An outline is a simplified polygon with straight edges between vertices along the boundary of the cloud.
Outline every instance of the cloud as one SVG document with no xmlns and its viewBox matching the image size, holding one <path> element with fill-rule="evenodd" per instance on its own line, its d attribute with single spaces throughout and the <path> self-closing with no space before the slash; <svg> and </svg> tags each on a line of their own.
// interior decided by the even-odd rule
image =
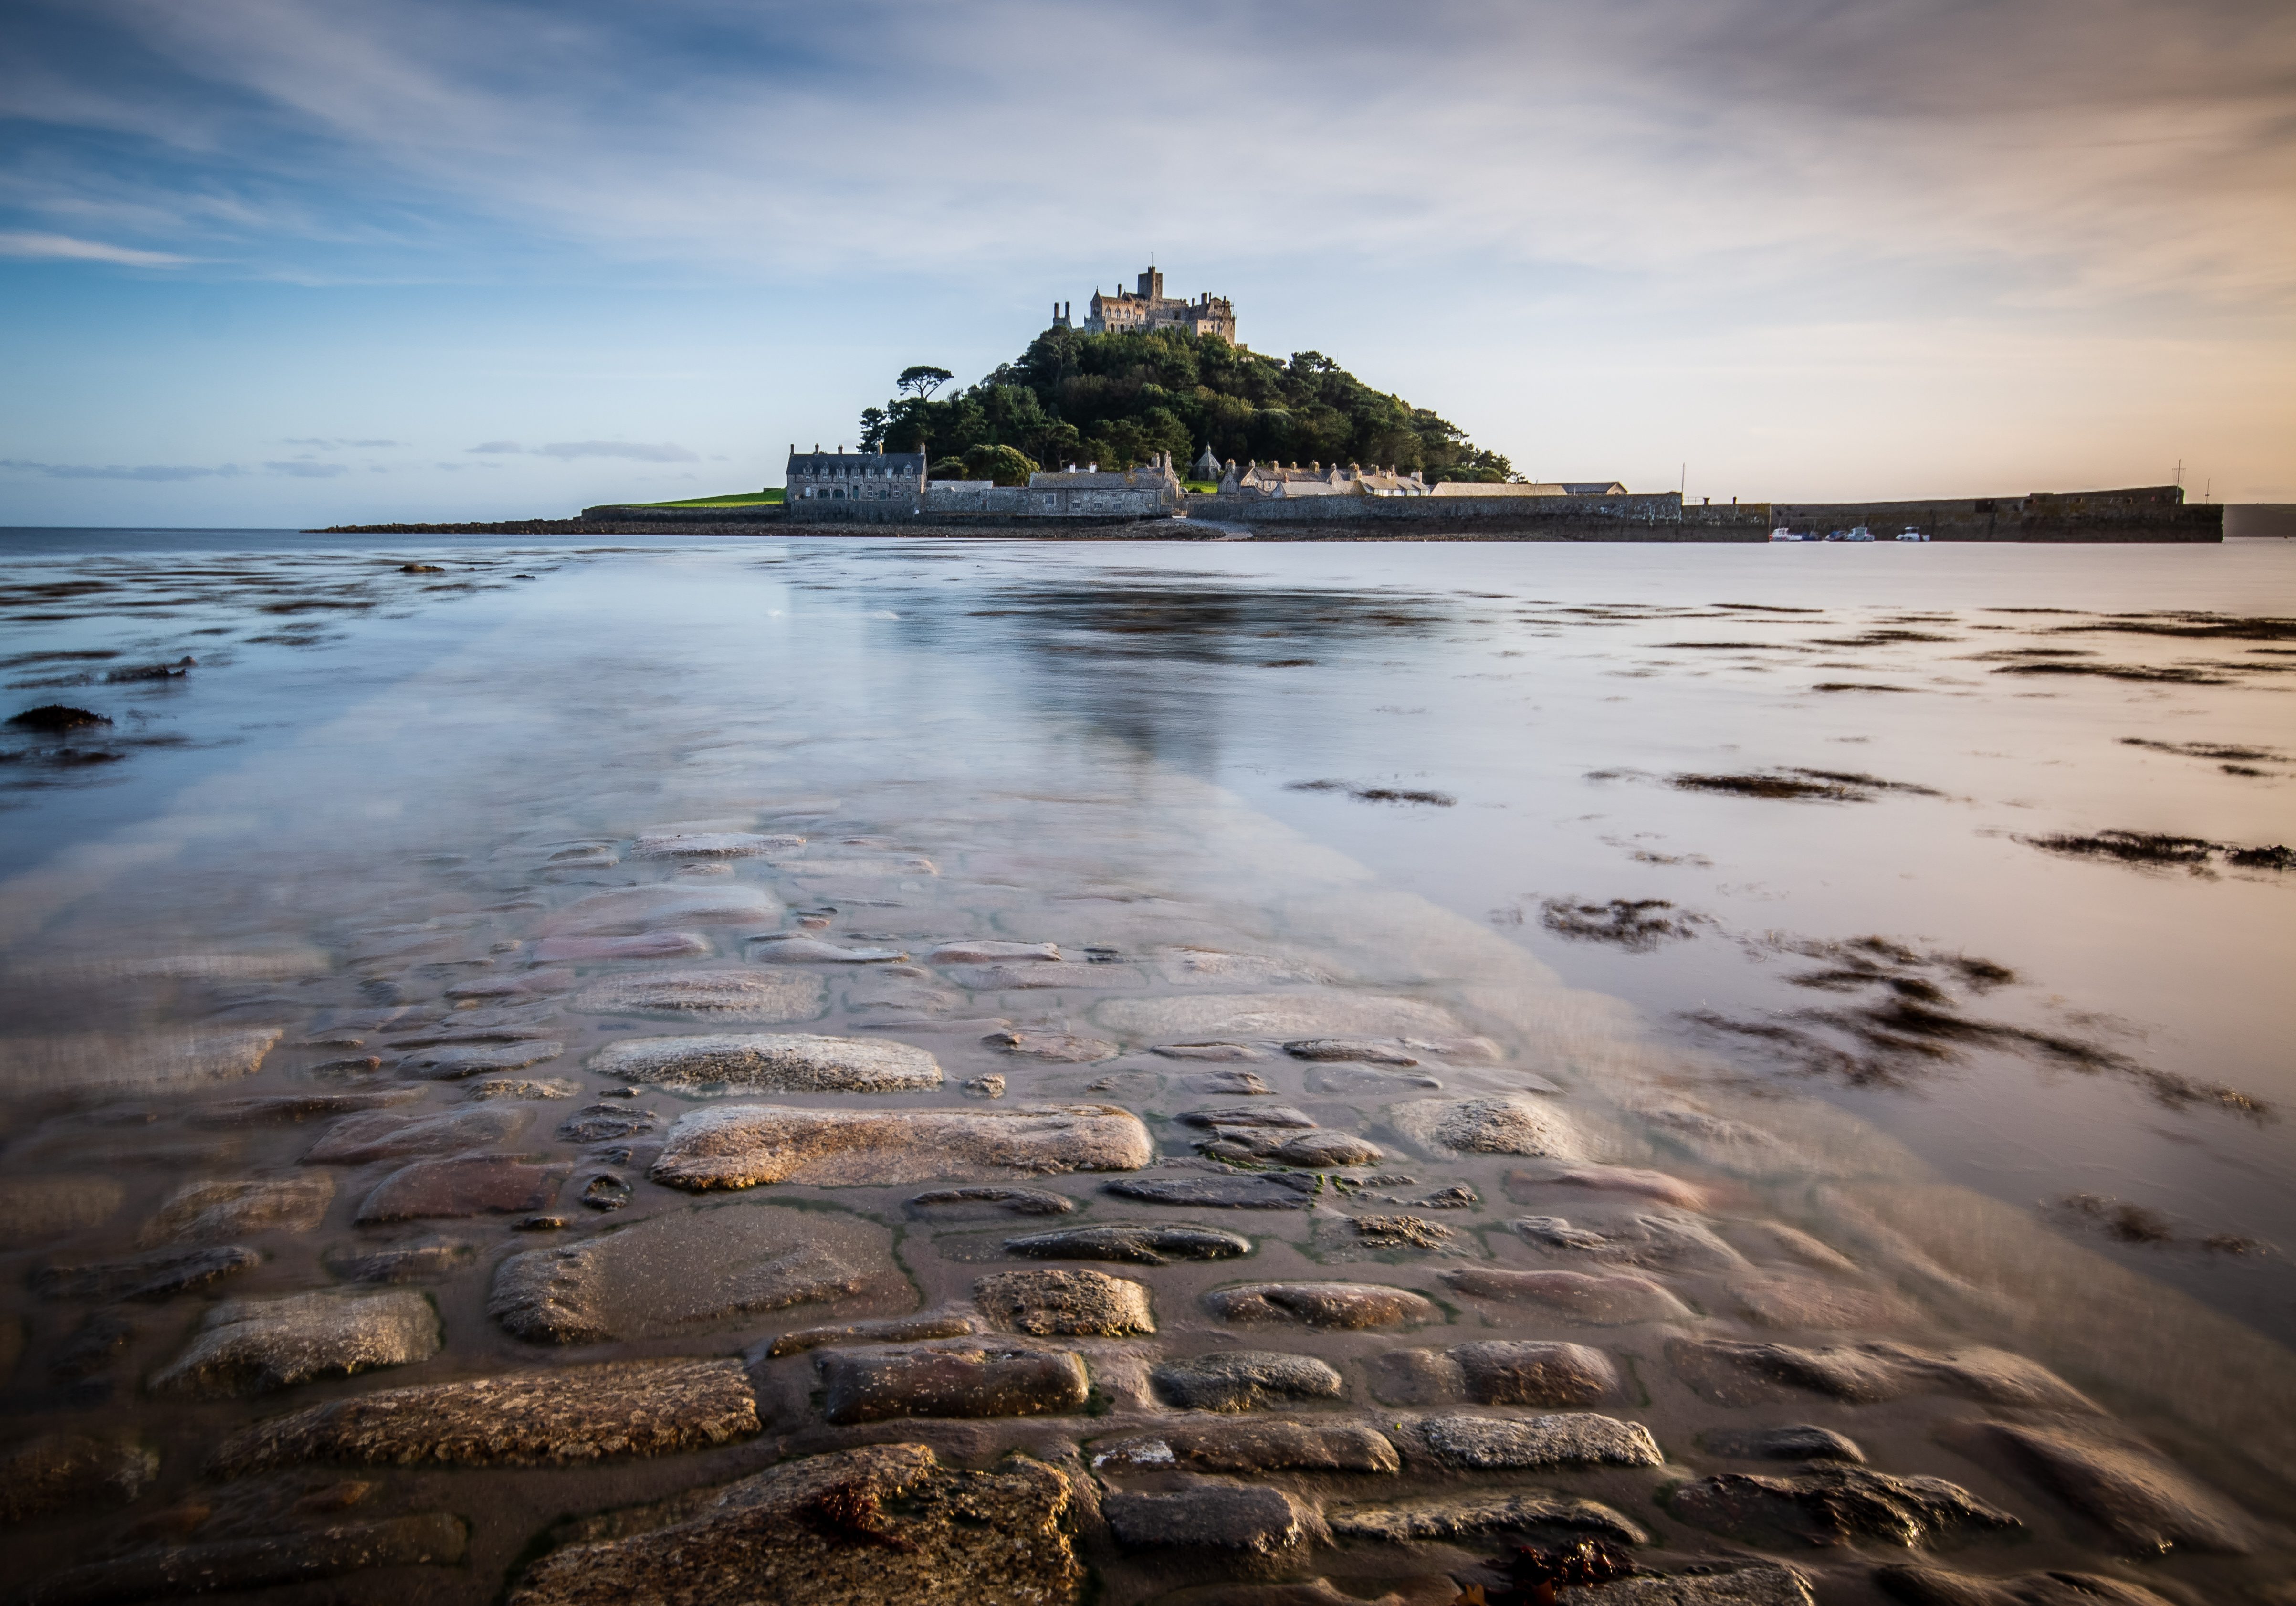
<svg viewBox="0 0 2296 1606">
<path fill-rule="evenodd" d="M 676 443 L 641 443 L 594 440 L 548 444 L 536 448 L 536 454 L 562 460 L 594 457 L 616 458 L 656 463 L 683 463 L 701 461 L 698 454 Z"/>
<path fill-rule="evenodd" d="M 283 440 L 282 444 L 320 449 L 373 449 L 399 447 L 408 444 L 392 439 L 373 439 L 334 438 L 290 438 Z"/>
<path fill-rule="evenodd" d="M 37 473 L 52 479 L 111 479 L 141 481 L 177 481 L 205 478 L 235 478 L 248 471 L 234 463 L 209 467 L 184 465 L 99 466 L 0 460 L 0 469 Z"/>
<path fill-rule="evenodd" d="M 532 448 L 530 454 L 562 460 L 600 457 L 657 463 L 684 463 L 702 461 L 698 454 L 679 444 L 592 440 L 551 443 Z M 468 453 L 501 455 L 529 454 L 529 449 L 515 441 L 497 440 L 466 448 Z"/>
<path fill-rule="evenodd" d="M 299 460 L 282 462 L 266 462 L 262 466 L 269 472 L 299 478 L 332 478 L 347 473 L 348 466 L 339 463 Z"/>
<path fill-rule="evenodd" d="M 24 259 L 85 261 L 146 267 L 171 267 L 184 266 L 193 259 L 171 253 L 138 250 L 52 234 L 0 231 L 0 256 Z"/>
</svg>

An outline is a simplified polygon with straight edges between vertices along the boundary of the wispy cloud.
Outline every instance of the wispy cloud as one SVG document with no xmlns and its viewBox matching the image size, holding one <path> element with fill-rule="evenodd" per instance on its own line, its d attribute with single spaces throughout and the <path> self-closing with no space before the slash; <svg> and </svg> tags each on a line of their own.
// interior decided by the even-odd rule
<svg viewBox="0 0 2296 1606">
<path fill-rule="evenodd" d="M 0 233 L 0 256 L 21 259 L 84 261 L 145 267 L 173 267 L 187 265 L 193 258 L 171 253 L 134 249 L 59 234 L 7 231 Z"/>
<path fill-rule="evenodd" d="M 341 463 L 305 460 L 266 462 L 262 466 L 269 472 L 299 478 L 332 478 L 349 472 L 348 466 Z"/>
<path fill-rule="evenodd" d="M 377 449 L 398 447 L 408 444 L 393 439 L 329 438 L 287 438 L 281 444 L 319 449 Z"/>
<path fill-rule="evenodd" d="M 496 440 L 465 449 L 470 453 L 498 455 L 524 454 L 564 460 L 585 458 L 613 458 L 655 463 L 684 463 L 702 461 L 699 454 L 677 443 L 650 443 L 598 440 L 549 443 L 529 449 L 516 441 Z"/>
<path fill-rule="evenodd" d="M 211 466 L 174 465 L 87 465 L 0 460 L 0 469 L 35 473 L 58 479 L 104 479 L 164 482 L 210 478 L 234 478 L 249 471 L 234 463 Z"/>
</svg>

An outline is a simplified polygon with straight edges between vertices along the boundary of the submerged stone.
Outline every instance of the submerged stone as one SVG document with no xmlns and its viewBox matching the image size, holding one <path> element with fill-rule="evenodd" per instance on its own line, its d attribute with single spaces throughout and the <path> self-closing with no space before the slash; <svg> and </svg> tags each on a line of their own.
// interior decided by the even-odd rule
<svg viewBox="0 0 2296 1606">
<path fill-rule="evenodd" d="M 1604 1353 L 1581 1345 L 1535 1340 L 1480 1340 L 1440 1349 L 1423 1348 L 1390 1352 L 1380 1357 L 1377 1372 L 1379 1397 L 1398 1404 L 1430 1404 L 1464 1399 L 1479 1404 L 1554 1407 L 1595 1405 L 1616 1397 L 1620 1390 L 1618 1372 Z"/>
<path fill-rule="evenodd" d="M 1586 1412 L 1520 1419 L 1458 1415 L 1433 1416 L 1420 1422 L 1419 1436 L 1431 1455 L 1446 1464 L 1478 1471 L 1574 1464 L 1659 1466 L 1664 1459 L 1646 1426 Z"/>
<path fill-rule="evenodd" d="M 981 1332 L 979 1318 L 961 1312 L 866 1321 L 845 1324 L 802 1329 L 775 1337 L 766 1349 L 767 1358 L 777 1358 L 824 1347 L 913 1343 L 931 1340 L 969 1336 Z"/>
<path fill-rule="evenodd" d="M 1322 1179 L 1311 1174 L 1288 1173 L 1239 1173 L 1211 1175 L 1201 1174 L 1151 1178 L 1129 1178 L 1105 1184 L 1105 1191 L 1122 1197 L 1160 1204 L 1216 1208 L 1292 1210 L 1311 1209 Z"/>
<path fill-rule="evenodd" d="M 213 1397 L 264 1392 L 322 1377 L 333 1377 L 422 1360 L 438 1352 L 440 1343 L 439 1320 L 426 1298 L 410 1291 L 360 1292 L 326 1290 L 291 1295 L 223 1301 L 209 1310 L 187 1349 L 151 1381 L 154 1392 L 178 1392 Z"/>
<path fill-rule="evenodd" d="M 1283 1043 L 1283 1049 L 1292 1058 L 1313 1061 L 1357 1061 L 1373 1064 L 1413 1068 L 1421 1061 L 1392 1039 L 1342 1038 L 1304 1038 Z"/>
<path fill-rule="evenodd" d="M 660 1015 L 726 1021 L 770 1023 L 810 1020 L 825 1008 L 826 990 L 818 976 L 773 970 L 709 969 L 609 975 L 587 983 L 570 996 L 567 1007 L 586 1013 Z"/>
<path fill-rule="evenodd" d="M 684 1091 L 895 1093 L 929 1090 L 941 1085 L 944 1074 L 933 1055 L 924 1049 L 896 1041 L 796 1034 L 732 1034 L 630 1038 L 609 1045 L 590 1058 L 589 1069 L 603 1075 Z"/>
<path fill-rule="evenodd" d="M 363 1225 L 420 1219 L 466 1217 L 488 1213 L 521 1213 L 546 1208 L 569 1174 L 567 1168 L 537 1166 L 512 1154 L 480 1154 L 415 1162 L 393 1173 L 374 1188 L 358 1208 L 355 1219 Z"/>
<path fill-rule="evenodd" d="M 235 1433 L 215 1452 L 208 1466 L 209 1476 L 234 1478 L 314 1461 L 376 1465 L 562 1465 L 685 1452 L 734 1441 L 760 1430 L 748 1375 L 738 1358 L 623 1361 L 372 1392 L 294 1413 Z"/>
<path fill-rule="evenodd" d="M 2004 1451 L 2026 1473 L 2138 1554 L 2163 1554 L 2177 1548 L 2235 1554 L 2248 1553 L 2256 1547 L 2256 1528 L 2242 1512 L 2143 1444 L 2073 1429 L 1996 1422 L 1971 1430 L 1974 1436 Z"/>
<path fill-rule="evenodd" d="M 137 1236 L 140 1247 L 170 1242 L 215 1242 L 263 1231 L 308 1232 L 321 1222 L 337 1190 L 333 1176 L 322 1172 L 282 1177 L 205 1180 L 188 1183 L 171 1194 Z"/>
<path fill-rule="evenodd" d="M 1319 1124 L 1312 1116 L 1293 1107 L 1267 1105 L 1246 1105 L 1201 1109 L 1182 1112 L 1176 1118 L 1184 1125 L 1212 1129 L 1255 1127 L 1308 1131 L 1318 1129 Z"/>
<path fill-rule="evenodd" d="M 806 837 L 783 833 L 660 832 L 642 834 L 636 839 L 628 856 L 634 859 L 756 857 L 803 847 Z"/>
<path fill-rule="evenodd" d="M 2095 1405 L 2038 1364 L 2005 1352 L 1979 1348 L 1941 1354 L 1882 1341 L 1820 1350 L 1780 1345 L 1677 1339 L 1669 1341 L 1668 1355 L 1677 1372 L 1693 1390 L 1718 1405 L 1750 1405 L 1771 1400 L 1784 1389 L 1804 1389 L 1857 1403 L 1872 1403 L 1921 1392 L 1948 1392 L 1991 1404 L 2094 1413 Z"/>
<path fill-rule="evenodd" d="M 1872 1578 L 1887 1597 L 1915 1606 L 2171 1606 L 2166 1598 L 2139 1586 L 2098 1575 L 2062 1571 L 2026 1573 L 2005 1578 L 1978 1577 L 1927 1566 L 1895 1565 L 1877 1569 Z"/>
<path fill-rule="evenodd" d="M 36 1242 L 101 1224 L 119 1210 L 126 1197 L 125 1188 L 117 1179 L 108 1176 L 48 1176 L 0 1178 L 0 1244 L 17 1245 Z"/>
<path fill-rule="evenodd" d="M 1286 1164 L 1308 1169 L 1332 1169 L 1375 1164 L 1386 1157 L 1381 1148 L 1352 1134 L 1321 1129 L 1287 1139 L 1269 1151 L 1269 1157 Z"/>
<path fill-rule="evenodd" d="M 1400 1543 L 1423 1543 L 1475 1537 L 1488 1534 L 1554 1529 L 1593 1535 L 1630 1545 L 1647 1543 L 1648 1536 L 1613 1509 L 1593 1501 L 1538 1490 L 1513 1490 L 1509 1492 L 1435 1495 L 1400 1502 L 1341 1505 L 1326 1512 L 1331 1529 L 1338 1536 Z"/>
<path fill-rule="evenodd" d="M 1393 1445 L 1381 1433 L 1359 1423 L 1320 1419 L 1306 1421 L 1246 1419 L 1242 1421 L 1185 1424 L 1162 1429 L 1152 1436 L 1128 1438 L 1102 1447 L 1092 1460 L 1095 1471 L 1105 1465 L 1140 1470 L 1179 1467 L 1201 1472 L 1337 1471 L 1389 1474 L 1400 1471 L 1400 1462 Z"/>
<path fill-rule="evenodd" d="M 562 1120 L 555 1135 L 560 1142 L 585 1143 L 603 1143 L 652 1132 L 658 1123 L 654 1112 L 622 1103 L 598 1101 Z"/>
<path fill-rule="evenodd" d="M 1106 1104 L 1021 1106 L 1008 1110 L 855 1111 L 743 1105 L 690 1112 L 676 1122 L 651 1173 L 655 1181 L 693 1190 L 745 1187 L 777 1182 L 878 1185 L 1017 1171 L 1027 1173 L 1136 1169 L 1153 1159 L 1153 1146 L 1144 1127 L 1132 1113 Z"/>
<path fill-rule="evenodd" d="M 665 1527 L 569 1545 L 535 1562 L 512 1588 L 506 1606 L 627 1606 L 635 1602 L 711 1606 L 771 1602 L 776 1606 L 856 1606 L 858 1602 L 964 1602 L 969 1606 L 1073 1606 L 1085 1577 L 1068 1537 L 1074 1496 L 1067 1479 L 1055 1468 L 1018 1454 L 982 1472 L 945 1469 L 924 1445 L 872 1445 L 787 1463 L 665 1509 L 675 1516 Z"/>
<path fill-rule="evenodd" d="M 1072 1212 L 1077 1206 L 1073 1199 L 1044 1190 L 988 1186 L 976 1186 L 933 1190 L 915 1195 L 905 1202 L 910 1215 L 945 1214 L 959 1216 L 977 1216 L 998 1213 L 1022 1215 L 1056 1215 Z"/>
<path fill-rule="evenodd" d="M 764 963 L 871 964 L 900 963 L 907 958 L 906 952 L 887 948 L 860 948 L 840 946 L 816 938 L 795 933 L 780 933 L 748 938 L 750 957 Z"/>
<path fill-rule="evenodd" d="M 1129 1548 L 1184 1548 L 1268 1555 L 1295 1547 L 1320 1533 L 1321 1526 L 1311 1511 L 1283 1491 L 1265 1487 L 1218 1485 L 1167 1493 L 1114 1491 L 1103 1496 L 1103 1512 L 1119 1543 Z"/>
<path fill-rule="evenodd" d="M 1556 1595 L 1560 1606 L 1816 1606 L 1807 1580 L 1794 1569 L 1772 1563 L 1755 1562 L 1743 1564 L 1707 1565 L 1689 1575 L 1661 1577 L 1643 1576 L 1616 1580 L 1605 1586 L 1564 1587 Z"/>
<path fill-rule="evenodd" d="M 1075 1353 L 964 1338 L 906 1348 L 823 1349 L 816 1352 L 816 1364 L 824 1384 L 823 1413 L 832 1424 L 849 1425 L 909 1417 L 970 1419 L 1075 1413 L 1084 1408 L 1090 1390 L 1083 1361 Z"/>
<path fill-rule="evenodd" d="M 570 1244 L 527 1250 L 502 1261 L 495 1276 L 488 1310 L 512 1335 L 534 1341 L 569 1344 L 672 1336 L 717 1326 L 748 1315 L 804 1303 L 855 1300 L 910 1303 L 914 1294 L 890 1257 L 891 1234 L 880 1225 L 840 1214 L 744 1200 L 724 1206 L 691 1208 L 653 1217 Z"/>
<path fill-rule="evenodd" d="M 347 1282 L 396 1284 L 430 1281 L 463 1270 L 476 1264 L 476 1246 L 463 1241 L 432 1240 L 377 1248 L 363 1244 L 337 1246 L 322 1258 L 328 1270 Z"/>
<path fill-rule="evenodd" d="M 1603 1192 L 1637 1193 L 1686 1210 L 1703 1212 L 1709 1206 L 1704 1193 L 1693 1184 L 1656 1170 L 1587 1164 L 1565 1167 L 1545 1176 L 1523 1170 L 1509 1174 L 1509 1188 L 1567 1185 Z"/>
<path fill-rule="evenodd" d="M 486 1073 L 520 1069 L 554 1059 L 564 1053 L 562 1041 L 546 1039 L 517 1044 L 448 1045 L 417 1051 L 399 1057 L 396 1068 L 404 1074 L 428 1080 L 452 1080 Z"/>
<path fill-rule="evenodd" d="M 1707 1270 L 1726 1270 L 1745 1266 L 1744 1257 L 1699 1220 L 1660 1215 L 1637 1215 L 1605 1224 L 1604 1232 L 1579 1228 L 1560 1217 L 1529 1217 L 1510 1224 L 1525 1241 L 1551 1254 L 1591 1259 L 1609 1264 Z"/>
<path fill-rule="evenodd" d="M 1748 1319 L 1768 1327 L 1808 1329 L 1874 1328 L 1898 1326 L 1911 1319 L 1914 1313 L 1902 1300 L 1876 1291 L 1840 1285 L 1798 1274 L 1745 1275 L 1731 1282 L 1729 1291 Z"/>
<path fill-rule="evenodd" d="M 759 888 L 736 882 L 712 886 L 684 884 L 629 888 L 600 892 L 575 900 L 547 919 L 541 928 L 544 938 L 632 934 L 685 926 L 705 926 L 737 923 L 778 923 L 785 913 L 778 900 Z M 552 957 L 537 953 L 537 960 Z"/>
<path fill-rule="evenodd" d="M 1238 1234 L 1211 1228 L 1183 1225 L 1111 1225 L 1065 1229 L 1005 1239 L 1002 1246 L 1006 1252 L 1035 1258 L 1088 1259 L 1163 1266 L 1174 1260 L 1213 1260 L 1241 1257 L 1251 1252 L 1251 1241 Z"/>
<path fill-rule="evenodd" d="M 709 938 L 693 932 L 666 930 L 624 937 L 548 938 L 535 944 L 527 955 L 536 964 L 547 964 L 707 956 L 715 951 Z"/>
<path fill-rule="evenodd" d="M 13 1523 L 60 1512 L 84 1512 L 92 1508 L 125 1504 L 135 1500 L 156 1475 L 160 1457 L 140 1444 L 75 1433 L 45 1434 L 0 1454 L 0 1522 Z"/>
<path fill-rule="evenodd" d="M 1198 1092 L 1233 1096 L 1273 1097 L 1275 1090 L 1256 1072 L 1246 1069 L 1206 1074 L 1192 1079 L 1189 1085 Z"/>
<path fill-rule="evenodd" d="M 79 1099 L 144 1091 L 160 1092 L 242 1077 L 255 1073 L 283 1034 L 278 1027 L 258 1027 L 234 1030 L 183 1029 L 130 1034 L 89 1033 L 15 1038 L 5 1046 L 4 1073 L 10 1091 L 17 1097 L 64 1093 Z"/>
<path fill-rule="evenodd" d="M 1834 1461 L 1860 1465 L 1867 1459 L 1856 1443 L 1837 1431 L 1812 1425 L 1798 1424 L 1767 1429 L 1707 1432 L 1701 1440 L 1714 1454 L 1744 1459 L 1793 1461 Z"/>
<path fill-rule="evenodd" d="M 1381 1285 L 1343 1282 L 1266 1282 L 1216 1291 L 1205 1297 L 1205 1305 L 1222 1319 L 1239 1322 L 1283 1321 L 1317 1328 L 1349 1330 L 1418 1323 L 1440 1320 L 1442 1312 L 1431 1300 L 1413 1291 Z"/>
<path fill-rule="evenodd" d="M 25 1596 L 29 1606 L 99 1606 L 220 1592 L 241 1592 L 316 1581 L 376 1569 L 451 1565 L 463 1559 L 468 1532 L 463 1520 L 441 1512 L 383 1520 L 156 1548 L 63 1569 L 42 1578 Z"/>
<path fill-rule="evenodd" d="M 160 1250 L 114 1260 L 45 1266 L 34 1273 L 30 1284 L 36 1293 L 53 1299 L 159 1300 L 206 1286 L 220 1278 L 258 1266 L 261 1257 L 252 1250 L 237 1245 Z"/>
<path fill-rule="evenodd" d="M 1388 1121 L 1407 1138 L 1432 1153 L 1482 1152 L 1576 1158 L 1580 1145 L 1578 1136 L 1556 1111 L 1518 1097 L 1461 1100 L 1414 1100 L 1390 1108 Z"/>
<path fill-rule="evenodd" d="M 1267 1051 L 1250 1045 L 1227 1042 L 1203 1042 L 1160 1045 L 1151 1048 L 1150 1052 L 1159 1056 L 1178 1060 L 1197 1061 L 1226 1062 L 1264 1060 L 1267 1057 Z M 1254 1073 L 1237 1073 L 1252 1076 L 1253 1081 L 1258 1079 Z"/>
<path fill-rule="evenodd" d="M 1300 991 L 1262 994 L 1203 995 L 1103 1001 L 1093 1012 L 1101 1024 L 1136 1042 L 1199 1042 L 1210 1039 L 1286 1040 L 1321 1037 L 1445 1037 L 1463 1035 L 1456 1020 L 1439 1007 L 1415 1000 L 1330 991 Z"/>
<path fill-rule="evenodd" d="M 1657 1321 L 1692 1320 L 1693 1312 L 1669 1291 L 1644 1278 L 1623 1274 L 1597 1275 L 1568 1271 L 1526 1271 L 1467 1266 L 1444 1271 L 1444 1281 L 1462 1294 L 1510 1303 L 1533 1305 L 1571 1321 L 1597 1325 L 1622 1325 Z"/>
<path fill-rule="evenodd" d="M 1716 1531 L 1748 1536 L 1781 1533 L 1817 1547 L 1871 1540 L 1912 1547 L 1972 1531 L 1995 1531 L 2023 1527 L 2020 1520 L 1978 1499 L 1958 1485 L 1930 1477 L 1900 1478 L 1857 1465 L 1826 1464 L 1796 1475 L 1767 1475 L 1726 1472 L 1709 1475 L 1675 1489 L 1669 1504 L 1677 1518 Z"/>
<path fill-rule="evenodd" d="M 1142 1283 L 1089 1270 L 1049 1269 L 1005 1272 L 978 1279 L 973 1289 L 974 1301 L 983 1313 L 1007 1330 L 1039 1336 L 1122 1336 L 1155 1332 L 1147 1290 Z"/>
<path fill-rule="evenodd" d="M 1069 1034 L 1004 1030 L 987 1035 L 981 1041 L 1009 1054 L 1057 1063 L 1088 1063 L 1112 1058 L 1119 1052 L 1117 1045 L 1099 1039 Z"/>
<path fill-rule="evenodd" d="M 1024 963 L 1059 963 L 1063 959 L 1055 943 L 1036 944 L 998 940 L 962 940 L 938 944 L 923 956 L 931 963 L 968 965 Z"/>
<path fill-rule="evenodd" d="M 1234 1412 L 1255 1410 L 1274 1404 L 1341 1397 L 1344 1382 L 1333 1367 L 1316 1357 L 1263 1351 L 1225 1350 L 1163 1362 L 1152 1369 L 1150 1381 L 1164 1402 L 1183 1409 Z"/>
<path fill-rule="evenodd" d="M 504 1143 L 528 1123 L 527 1110 L 488 1106 L 410 1118 L 376 1112 L 340 1118 L 304 1156 L 305 1163 L 360 1164 L 379 1160 L 452 1153 Z"/>
<path fill-rule="evenodd" d="M 201 1127 L 285 1124 L 382 1109 L 418 1102 L 425 1095 L 421 1088 L 391 1088 L 356 1093 L 311 1093 L 216 1101 L 186 1113 L 186 1124 Z"/>
</svg>

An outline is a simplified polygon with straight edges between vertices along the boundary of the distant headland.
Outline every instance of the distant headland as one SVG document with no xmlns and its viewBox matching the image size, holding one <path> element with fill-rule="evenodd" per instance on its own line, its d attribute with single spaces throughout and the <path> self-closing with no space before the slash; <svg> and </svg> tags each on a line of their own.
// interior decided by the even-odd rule
<svg viewBox="0 0 2296 1606">
<path fill-rule="evenodd" d="M 1767 542 L 1775 535 L 2000 542 L 2218 542 L 2225 533 L 2222 505 L 2188 504 L 2178 486 L 2003 497 L 1842 504 L 1689 503 L 1677 492 L 1632 492 L 1618 479 L 1534 482 L 1435 412 L 1368 385 L 1315 350 L 1275 360 L 1238 342 L 1235 307 L 1226 296 L 1166 297 L 1161 272 L 1150 267 L 1132 291 L 1093 295 L 1080 327 L 1065 301 L 1021 356 L 960 390 L 947 369 L 918 364 L 897 376 L 893 397 L 862 411 L 850 447 L 789 449 L 783 488 L 678 503 L 600 504 L 574 518 L 480 524 L 338 526 L 343 533 L 832 534 L 864 526 L 879 534 L 1037 537 Z"/>
</svg>

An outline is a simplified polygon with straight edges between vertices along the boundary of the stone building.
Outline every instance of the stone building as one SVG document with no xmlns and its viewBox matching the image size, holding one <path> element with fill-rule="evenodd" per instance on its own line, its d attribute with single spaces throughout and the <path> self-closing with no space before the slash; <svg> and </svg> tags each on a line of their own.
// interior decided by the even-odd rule
<svg viewBox="0 0 2296 1606">
<path fill-rule="evenodd" d="M 1597 482 L 1506 482 L 1446 481 L 1433 488 L 1432 494 L 1446 497 L 1539 496 L 1618 496 L 1629 495 L 1622 483 L 1614 480 Z"/>
<path fill-rule="evenodd" d="M 1428 496 L 1436 488 L 1427 486 L 1417 471 L 1404 475 L 1392 468 L 1366 470 L 1356 464 L 1333 464 L 1327 471 L 1318 462 L 1303 470 L 1297 464 L 1260 464 L 1254 461 L 1240 470 L 1230 459 L 1219 477 L 1219 494 L 1270 499 L 1332 496 L 1416 497 Z"/>
<path fill-rule="evenodd" d="M 1216 335 L 1232 346 L 1237 344 L 1235 318 L 1231 300 L 1204 293 L 1193 300 L 1165 296 L 1161 272 L 1152 267 L 1137 275 L 1137 291 L 1104 296 L 1095 290 L 1083 327 L 1086 332 L 1100 333 L 1120 331 L 1179 328 L 1198 335 Z M 1055 327 L 1073 327 L 1070 303 L 1055 303 L 1054 323 Z"/>
<path fill-rule="evenodd" d="M 927 489 L 927 458 L 922 453 L 848 452 L 823 453 L 817 445 L 810 454 L 800 454 L 791 444 L 786 474 L 785 506 L 791 518 L 811 521 L 840 520 L 874 521 L 914 516 L 924 510 Z"/>
<path fill-rule="evenodd" d="M 1148 518 L 1174 516 L 1179 508 L 1185 490 L 1168 453 L 1142 468 L 1103 472 L 1095 467 L 1036 472 L 1027 487 L 997 487 L 988 481 L 932 481 L 924 508 L 932 513 L 993 515 L 1015 518 Z"/>
</svg>

